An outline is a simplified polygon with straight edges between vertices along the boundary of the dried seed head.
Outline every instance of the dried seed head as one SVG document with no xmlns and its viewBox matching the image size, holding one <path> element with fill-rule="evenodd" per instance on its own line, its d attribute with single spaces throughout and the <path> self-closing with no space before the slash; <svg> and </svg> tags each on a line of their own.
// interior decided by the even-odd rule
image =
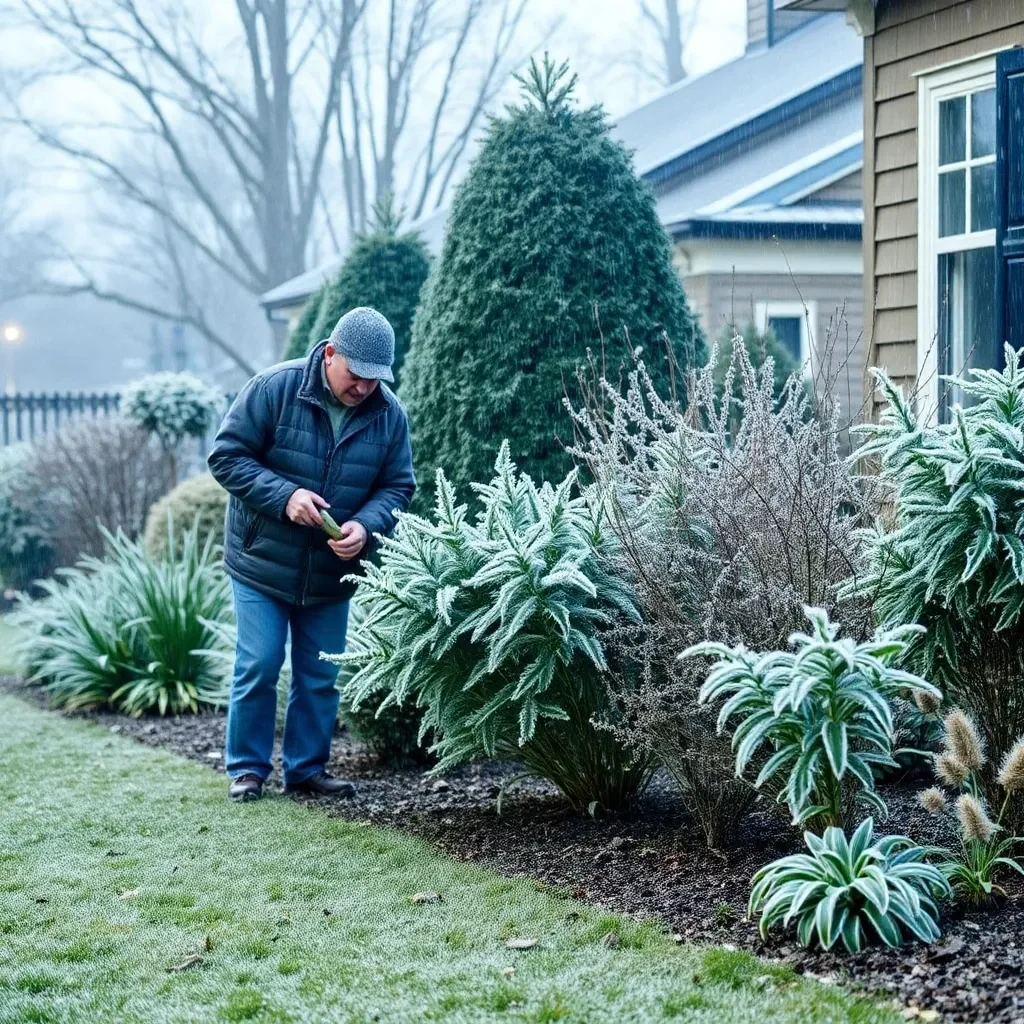
<svg viewBox="0 0 1024 1024">
<path fill-rule="evenodd" d="M 957 801 L 957 813 L 965 838 L 969 840 L 988 841 L 996 828 L 987 815 L 984 809 L 977 799 L 969 794 L 962 794 Z"/>
<path fill-rule="evenodd" d="M 998 783 L 1009 792 L 1024 789 L 1024 737 L 1022 736 L 1004 757 L 998 777 Z"/>
<path fill-rule="evenodd" d="M 969 770 L 976 771 L 981 768 L 985 760 L 981 741 L 972 722 L 964 712 L 959 709 L 953 709 L 944 720 L 946 745 L 955 758 Z"/>
<path fill-rule="evenodd" d="M 931 814 L 938 814 L 946 807 L 946 797 L 942 790 L 936 787 L 932 787 L 919 793 L 918 798 L 919 802 L 923 808 Z"/>
<path fill-rule="evenodd" d="M 913 690 L 913 699 L 919 711 L 923 714 L 929 715 L 937 713 L 941 706 L 941 698 L 928 691 L 920 690 Z"/>
<path fill-rule="evenodd" d="M 969 773 L 967 769 L 956 757 L 949 753 L 942 753 L 935 758 L 935 771 L 941 781 L 952 788 L 957 789 L 967 780 Z"/>
</svg>

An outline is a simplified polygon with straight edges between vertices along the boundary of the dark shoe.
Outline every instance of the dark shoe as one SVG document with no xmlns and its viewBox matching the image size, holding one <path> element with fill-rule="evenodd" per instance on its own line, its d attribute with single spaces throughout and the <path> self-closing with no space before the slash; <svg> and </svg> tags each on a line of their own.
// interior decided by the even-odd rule
<svg viewBox="0 0 1024 1024">
<path fill-rule="evenodd" d="M 260 799 L 262 795 L 263 779 L 253 774 L 245 774 L 232 780 L 229 786 L 229 798 L 234 801 L 251 801 Z"/>
<path fill-rule="evenodd" d="M 356 788 L 353 783 L 336 778 L 325 771 L 296 782 L 290 782 L 285 785 L 285 793 L 307 793 L 320 796 L 327 796 L 343 798 L 350 798 L 355 796 Z"/>
</svg>

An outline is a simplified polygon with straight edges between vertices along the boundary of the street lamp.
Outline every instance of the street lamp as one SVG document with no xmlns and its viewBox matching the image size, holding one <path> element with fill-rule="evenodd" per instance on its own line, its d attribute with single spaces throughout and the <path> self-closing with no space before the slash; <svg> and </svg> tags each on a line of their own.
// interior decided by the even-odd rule
<svg viewBox="0 0 1024 1024">
<path fill-rule="evenodd" d="M 2 330 L 2 337 L 4 345 L 5 359 L 5 390 L 8 395 L 13 395 L 15 391 L 13 368 L 13 351 L 15 346 L 23 337 L 22 327 L 15 323 L 6 323 Z"/>
</svg>

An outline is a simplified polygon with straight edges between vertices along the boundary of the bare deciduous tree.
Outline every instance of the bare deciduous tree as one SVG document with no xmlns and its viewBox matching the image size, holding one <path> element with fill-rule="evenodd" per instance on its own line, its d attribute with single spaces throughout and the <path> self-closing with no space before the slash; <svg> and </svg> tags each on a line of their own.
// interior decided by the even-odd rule
<svg viewBox="0 0 1024 1024">
<path fill-rule="evenodd" d="M 387 193 L 401 198 L 413 219 L 441 205 L 478 125 L 508 79 L 510 70 L 526 55 L 514 45 L 530 0 L 466 0 L 458 4 L 436 0 L 388 0 L 362 19 L 353 56 L 346 68 L 343 99 L 336 116 L 349 229 L 363 230 L 374 203 Z"/>
<path fill-rule="evenodd" d="M 249 292 L 258 293 L 303 270 L 351 37 L 368 0 L 334 0 L 322 6 L 286 0 L 235 0 L 235 36 L 243 42 L 242 65 L 232 68 L 231 48 L 211 49 L 191 11 L 176 4 L 147 4 L 142 0 L 22 0 L 17 4 L 26 25 L 36 28 L 55 46 L 47 65 L 34 73 L 22 97 L 11 97 L 15 121 L 40 143 L 139 215 L 154 218 L 168 238 L 187 245 L 192 255 Z M 72 264 L 75 280 L 64 289 L 84 291 L 154 315 L 192 323 L 247 371 L 253 369 L 245 356 L 200 318 L 174 304 L 127 292 L 97 269 L 91 252 L 76 251 Z M 77 125 L 33 104 L 34 87 L 70 77 L 89 80 L 118 111 L 114 119 Z M 152 187 L 154 175 L 141 175 L 129 159 L 145 152 L 156 168 L 172 167 L 177 178 L 174 191 Z M 220 177 L 232 183 L 229 202 L 200 170 L 204 154 L 215 153 Z M 111 155 L 111 134 L 132 141 Z M 300 110 L 299 96 L 305 105 L 315 95 L 312 111 Z"/>
<path fill-rule="evenodd" d="M 684 61 L 684 51 L 697 20 L 701 0 L 660 0 L 661 13 L 656 12 L 650 0 L 640 0 L 640 8 L 643 21 L 653 32 L 657 40 L 661 59 L 660 65 L 653 69 L 648 61 L 643 64 L 644 73 L 657 78 L 660 84 L 671 85 L 687 77 Z"/>
</svg>

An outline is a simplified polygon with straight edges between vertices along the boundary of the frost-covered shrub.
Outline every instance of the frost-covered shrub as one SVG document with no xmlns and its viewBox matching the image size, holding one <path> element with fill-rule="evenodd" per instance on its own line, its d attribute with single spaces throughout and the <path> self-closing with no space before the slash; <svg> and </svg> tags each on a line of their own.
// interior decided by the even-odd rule
<svg viewBox="0 0 1024 1024">
<path fill-rule="evenodd" d="M 198 524 L 200 545 L 210 536 L 218 548 L 223 542 L 224 523 L 228 494 L 210 474 L 200 474 L 181 483 L 153 504 L 147 515 L 144 536 L 146 550 L 150 557 L 157 559 L 168 557 L 168 528 L 181 542 L 181 538 L 193 524 Z"/>
<path fill-rule="evenodd" d="M 632 585 L 643 622 L 617 624 L 609 641 L 610 652 L 627 677 L 640 676 L 640 685 L 622 687 L 616 698 L 620 735 L 636 749 L 655 750 L 679 785 L 712 845 L 723 845 L 756 796 L 752 786 L 733 777 L 733 759 L 727 743 L 715 735 L 715 719 L 696 700 L 708 663 L 676 658 L 683 650 L 708 639 L 763 650 L 780 650 L 804 622 L 803 606 L 820 607 L 836 618 L 838 584 L 858 571 L 857 527 L 865 523 L 865 501 L 841 455 L 838 409 L 827 387 L 815 395 L 795 373 L 777 402 L 771 357 L 756 371 L 744 347 L 736 346 L 724 375 L 716 357 L 687 379 L 688 410 L 655 389 L 641 364 L 631 375 L 624 393 L 595 373 L 574 416 L 578 439 L 573 452 L 595 479 L 611 531 L 618 540 L 616 568 Z M 848 635 L 861 640 L 872 630 L 865 609 L 847 608 L 843 617 Z"/>
<path fill-rule="evenodd" d="M 26 501 L 25 480 L 34 453 L 30 444 L 18 444 L 0 448 L 0 589 L 24 590 L 35 580 L 50 575 L 56 566 L 56 553 L 46 519 Z"/>
<path fill-rule="evenodd" d="M 775 790 L 778 801 L 788 803 L 794 824 L 810 823 L 815 828 L 851 824 L 855 805 L 864 804 L 885 818 L 888 809 L 875 787 L 875 768 L 894 767 L 895 724 L 890 701 L 904 690 L 920 693 L 939 703 L 942 694 L 928 682 L 894 667 L 919 627 L 907 626 L 879 631 L 873 639 L 859 644 L 843 637 L 822 609 L 806 608 L 812 632 L 794 634 L 790 639 L 791 651 L 758 652 L 708 641 L 684 652 L 683 657 L 708 656 L 716 659 L 700 692 L 701 704 L 724 699 L 718 718 L 718 732 L 731 731 L 737 777 L 759 767 L 754 788 Z"/>
<path fill-rule="evenodd" d="M 916 623 L 926 627 L 908 651 L 907 667 L 939 685 L 949 700 L 967 710 L 978 725 L 992 761 L 1005 755 L 1024 731 L 1024 445 L 1024 353 L 1006 347 L 1006 370 L 971 370 L 973 380 L 958 380 L 957 385 L 977 402 L 968 409 L 954 408 L 951 423 L 931 425 L 919 419 L 901 391 L 877 370 L 874 376 L 889 405 L 880 422 L 858 428 L 866 439 L 854 457 L 877 465 L 882 481 L 891 488 L 894 516 L 863 534 L 871 566 L 845 589 L 851 597 L 872 599 L 880 624 Z M 1015 798 L 1011 821 L 1024 826 L 1024 802 Z"/>
<path fill-rule="evenodd" d="M 178 478 L 177 449 L 186 438 L 200 438 L 217 425 L 225 407 L 225 397 L 222 392 L 189 373 L 164 372 L 143 377 L 129 385 L 125 390 L 121 400 L 121 411 L 124 416 L 158 439 L 166 452 L 174 480 Z"/>
<path fill-rule="evenodd" d="M 76 421 L 33 441 L 23 472 L 12 483 L 15 501 L 22 509 L 30 510 L 34 521 L 44 530 L 58 566 L 70 566 L 84 555 L 102 556 L 106 546 L 103 531 L 121 531 L 132 540 L 141 534 L 149 508 L 171 487 L 170 469 L 159 444 L 135 424 L 117 418 Z"/>
<path fill-rule="evenodd" d="M 502 444 L 491 483 L 474 485 L 481 502 L 475 518 L 457 500 L 442 471 L 438 471 L 436 511 L 432 520 L 403 514 L 393 538 L 383 538 L 380 566 L 370 566 L 361 587 L 367 617 L 360 631 L 361 649 L 333 659 L 359 669 L 346 688 L 352 704 L 383 699 L 379 706 L 417 702 L 424 710 L 421 732 L 433 731 L 440 769 L 481 756 L 518 761 L 529 772 L 553 781 L 578 811 L 629 807 L 649 776 L 649 758 L 630 759 L 611 732 L 593 724 L 609 712 L 601 630 L 621 617 L 637 618 L 629 588 L 605 567 L 616 544 L 604 529 L 599 508 L 574 493 L 574 474 L 555 487 L 516 473 L 507 444 Z"/>
<path fill-rule="evenodd" d="M 375 700 L 372 696 L 353 706 L 354 695 L 350 685 L 358 669 L 351 663 L 341 664 L 338 679 L 338 685 L 342 695 L 339 710 L 339 718 L 355 738 L 361 742 L 378 761 L 388 764 L 425 763 L 431 760 L 425 741 L 421 742 L 419 736 L 423 712 L 412 700 L 400 705 L 393 703 L 379 709 L 385 694 L 378 692 Z M 350 603 L 346 649 L 348 653 L 366 653 L 370 646 L 362 633 L 366 616 L 366 605 L 361 589 L 357 589 Z"/>
</svg>

